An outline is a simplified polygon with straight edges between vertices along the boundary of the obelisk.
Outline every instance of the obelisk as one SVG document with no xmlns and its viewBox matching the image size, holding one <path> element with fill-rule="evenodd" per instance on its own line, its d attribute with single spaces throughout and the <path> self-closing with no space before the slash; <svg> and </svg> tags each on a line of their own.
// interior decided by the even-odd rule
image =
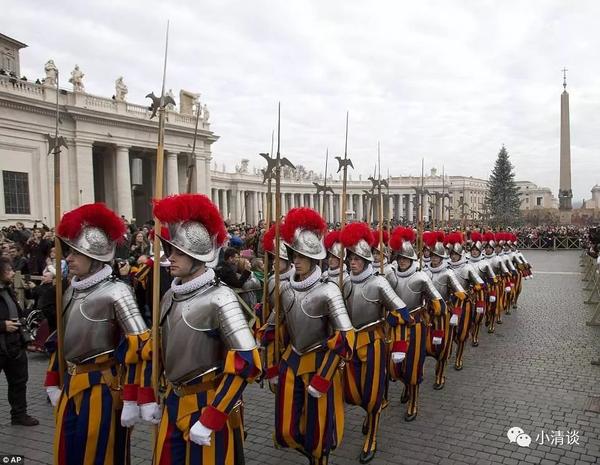
<svg viewBox="0 0 600 465">
<path fill-rule="evenodd" d="M 560 139 L 560 172 L 559 195 L 559 209 L 561 212 L 561 222 L 565 222 L 570 223 L 570 212 L 572 208 L 571 168 L 570 137 L 569 104 L 569 95 L 566 90 L 566 73 L 567 69 L 563 69 L 563 91 L 561 95 L 561 116 Z"/>
</svg>

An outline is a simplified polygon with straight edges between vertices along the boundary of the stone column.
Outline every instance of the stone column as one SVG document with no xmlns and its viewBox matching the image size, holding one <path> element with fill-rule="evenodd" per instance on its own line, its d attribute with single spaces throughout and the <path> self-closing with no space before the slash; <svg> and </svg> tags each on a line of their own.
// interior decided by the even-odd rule
<svg viewBox="0 0 600 465">
<path fill-rule="evenodd" d="M 117 206 L 118 213 L 125 216 L 129 221 L 133 216 L 132 193 L 131 184 L 129 148 L 119 146 L 115 148 L 116 154 L 116 174 Z"/>
<path fill-rule="evenodd" d="M 257 225 L 258 224 L 259 216 L 259 193 L 255 191 L 252 193 L 253 213 L 253 219 L 251 224 L 253 225 Z"/>
<path fill-rule="evenodd" d="M 78 192 L 77 205 L 80 205 L 88 203 L 93 203 L 95 198 L 94 189 L 93 157 L 92 142 L 75 140 L 77 167 L 77 172 Z"/>
<path fill-rule="evenodd" d="M 414 206 L 413 199 L 414 201 L 414 196 L 411 194 L 409 194 L 408 200 L 409 198 L 408 205 L 408 216 L 407 220 L 408 222 L 412 222 L 413 220 Z"/>
<path fill-rule="evenodd" d="M 363 219 L 363 196 L 362 194 L 358 194 L 357 199 L 357 219 L 360 221 L 364 220 Z"/>
<path fill-rule="evenodd" d="M 176 194 L 179 193 L 178 167 L 177 153 L 170 152 L 166 152 L 167 164 L 167 191 L 168 195 Z"/>
</svg>

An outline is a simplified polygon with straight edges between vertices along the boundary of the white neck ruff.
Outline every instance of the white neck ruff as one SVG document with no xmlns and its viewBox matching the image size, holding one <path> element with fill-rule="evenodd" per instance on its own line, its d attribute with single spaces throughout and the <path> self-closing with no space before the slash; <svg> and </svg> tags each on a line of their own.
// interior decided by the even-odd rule
<svg viewBox="0 0 600 465">
<path fill-rule="evenodd" d="M 308 277 L 302 281 L 295 281 L 296 273 L 290 277 L 290 283 L 292 288 L 296 290 L 303 290 L 309 288 L 319 280 L 322 274 L 320 267 L 316 266 L 312 273 Z"/>
<path fill-rule="evenodd" d="M 76 290 L 84 290 L 89 288 L 97 284 L 111 276 L 113 269 L 106 263 L 103 268 L 98 271 L 90 276 L 81 280 L 74 276 L 71 281 L 71 287 Z"/>
<path fill-rule="evenodd" d="M 353 283 L 359 283 L 365 280 L 374 274 L 374 269 L 371 263 L 369 263 L 365 269 L 360 273 L 356 275 L 352 273 L 350 274 L 350 278 Z"/>
<path fill-rule="evenodd" d="M 396 273 L 398 277 L 407 277 L 413 274 L 417 271 L 417 263 L 414 261 L 408 269 L 404 271 L 400 271 L 400 269 L 398 269 Z"/>
<path fill-rule="evenodd" d="M 335 269 L 329 269 L 328 272 L 329 276 L 339 276 L 340 272 L 340 267 L 339 267 Z M 345 263 L 343 266 L 343 270 L 345 273 L 347 269 Z"/>
<path fill-rule="evenodd" d="M 480 261 L 483 257 L 483 256 L 481 253 L 478 257 L 474 257 L 470 255 L 468 260 L 469 262 L 473 262 L 475 263 Z"/>
<path fill-rule="evenodd" d="M 196 290 L 204 286 L 210 282 L 215 278 L 215 273 L 212 268 L 208 268 L 205 272 L 199 276 L 183 284 L 180 284 L 182 279 L 178 277 L 173 280 L 171 284 L 171 290 L 176 294 L 186 294 Z"/>
<path fill-rule="evenodd" d="M 461 256 L 461 257 L 458 261 L 454 262 L 450 261 L 448 262 L 451 268 L 459 268 L 468 262 L 464 256 Z"/>
</svg>

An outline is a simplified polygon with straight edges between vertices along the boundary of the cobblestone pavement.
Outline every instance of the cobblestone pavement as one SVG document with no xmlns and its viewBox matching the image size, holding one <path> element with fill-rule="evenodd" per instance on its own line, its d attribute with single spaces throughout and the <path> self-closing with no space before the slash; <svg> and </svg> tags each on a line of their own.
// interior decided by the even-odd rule
<svg viewBox="0 0 600 465">
<path fill-rule="evenodd" d="M 465 366 L 461 373 L 448 368 L 446 388 L 441 391 L 433 390 L 434 373 L 431 359 L 426 364 L 425 381 L 421 388 L 420 414 L 415 422 L 407 423 L 403 421 L 404 405 L 400 404 L 400 385 L 392 384 L 390 388 L 391 404 L 382 415 L 377 456 L 372 464 L 487 464 L 491 463 L 572 464 L 596 463 L 600 455 L 600 414 L 586 410 L 591 396 L 600 396 L 600 368 L 591 366 L 590 359 L 598 357 L 599 329 L 584 326 L 592 310 L 583 303 L 578 251 L 527 251 L 536 273 L 534 280 L 525 281 L 519 307 L 491 336 L 483 329 L 478 349 L 468 346 L 465 352 Z M 52 463 L 52 443 L 53 425 L 52 412 L 41 387 L 46 362 L 42 356 L 30 355 L 29 412 L 41 420 L 40 426 L 31 428 L 10 426 L 4 376 L 0 382 L 0 453 L 24 454 L 27 463 Z M 246 424 L 249 433 L 246 444 L 247 464 L 307 463 L 305 459 L 293 451 L 275 449 L 272 444 L 273 398 L 269 391 L 251 385 L 246 392 Z M 361 424 L 364 415 L 358 407 L 347 408 L 344 442 L 331 456 L 331 464 L 355 464 L 362 445 Z M 151 433 L 147 427 L 137 427 L 133 436 L 132 457 L 135 464 L 150 463 Z M 533 438 L 530 447 L 521 447 L 507 439 L 506 432 L 513 426 L 521 428 Z M 565 438 L 563 445 L 549 443 L 558 435 L 552 431 L 578 432 L 578 444 Z"/>
</svg>

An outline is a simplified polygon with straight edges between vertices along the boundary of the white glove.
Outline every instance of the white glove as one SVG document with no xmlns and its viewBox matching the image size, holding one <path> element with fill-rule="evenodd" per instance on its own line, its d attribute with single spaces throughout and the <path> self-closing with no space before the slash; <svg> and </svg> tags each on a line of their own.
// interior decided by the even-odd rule
<svg viewBox="0 0 600 465">
<path fill-rule="evenodd" d="M 450 319 L 449 325 L 450 324 L 451 326 L 455 326 L 457 325 L 459 320 L 458 316 L 459 315 L 453 314 Z"/>
<path fill-rule="evenodd" d="M 277 385 L 278 383 L 278 376 L 274 376 L 274 377 L 268 379 L 269 383 L 272 385 Z"/>
<path fill-rule="evenodd" d="M 310 384 L 307 389 L 308 393 L 313 397 L 316 398 L 320 398 L 322 395 L 323 394 L 312 386 Z"/>
<path fill-rule="evenodd" d="M 161 421 L 162 413 L 160 406 L 155 402 L 151 402 L 140 405 L 140 409 L 141 419 L 152 424 L 157 424 Z"/>
<path fill-rule="evenodd" d="M 432 342 L 433 345 L 440 345 L 442 342 L 442 338 L 440 337 L 433 337 Z"/>
<path fill-rule="evenodd" d="M 496 296 L 490 295 L 489 298 L 489 302 L 493 303 L 496 302 Z"/>
<path fill-rule="evenodd" d="M 404 352 L 392 352 L 391 355 L 392 361 L 395 363 L 400 363 L 405 359 L 406 355 L 406 353 Z"/>
<path fill-rule="evenodd" d="M 206 427 L 199 421 L 197 421 L 190 430 L 189 435 L 190 441 L 202 446 L 210 446 L 211 440 L 211 436 L 212 430 Z"/>
<path fill-rule="evenodd" d="M 476 313 L 479 314 L 483 314 L 484 312 L 484 307 L 476 307 Z"/>
<path fill-rule="evenodd" d="M 46 392 L 48 396 L 53 407 L 57 406 L 62 392 L 60 388 L 56 386 L 47 386 L 46 388 Z"/>
<path fill-rule="evenodd" d="M 136 401 L 124 401 L 121 416 L 121 425 L 126 428 L 134 426 L 138 421 L 140 417 L 140 409 Z"/>
<path fill-rule="evenodd" d="M 506 293 L 510 293 L 511 292 L 511 288 L 512 287 L 509 286 L 505 287 L 505 291 Z"/>
</svg>

